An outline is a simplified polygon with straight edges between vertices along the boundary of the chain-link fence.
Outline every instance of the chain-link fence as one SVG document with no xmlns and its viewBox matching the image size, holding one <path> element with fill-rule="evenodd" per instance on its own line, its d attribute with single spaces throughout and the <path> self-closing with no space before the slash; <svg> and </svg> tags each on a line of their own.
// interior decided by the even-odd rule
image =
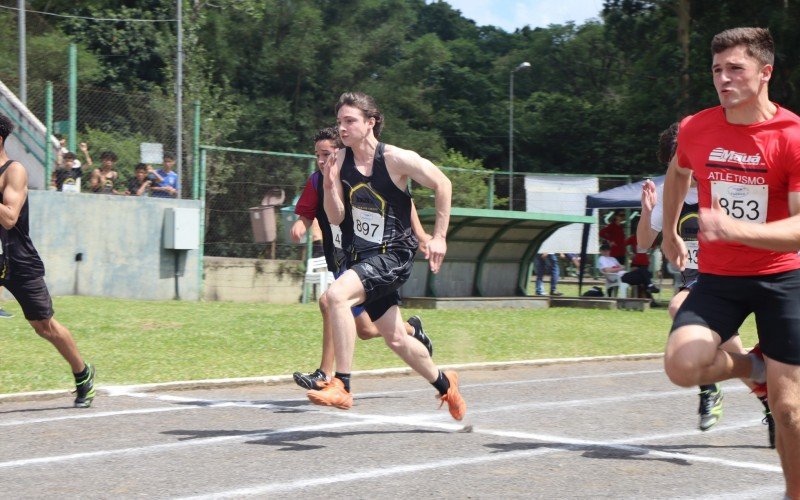
<svg viewBox="0 0 800 500">
<path fill-rule="evenodd" d="M 205 255 L 209 256 L 305 260 L 306 254 L 306 244 L 292 242 L 289 236 L 289 228 L 295 219 L 293 209 L 295 199 L 302 191 L 308 177 L 315 167 L 313 156 L 238 150 L 203 146 L 206 170 L 206 196 Z"/>
<path fill-rule="evenodd" d="M 163 169 L 163 155 L 157 155 L 160 159 L 143 157 L 142 145 L 152 153 L 160 152 L 176 156 L 176 105 L 174 97 L 158 93 L 120 93 L 89 86 L 78 86 L 76 90 L 75 110 L 76 116 L 76 132 L 74 153 L 80 165 L 81 192 L 91 193 L 90 182 L 94 170 L 103 168 L 101 157 L 104 152 L 113 152 L 117 159 L 112 168 L 116 175 L 104 173 L 104 178 L 110 179 L 100 191 L 122 194 L 130 191 L 131 182 L 135 177 L 135 166 L 140 163 L 148 163 L 154 170 Z M 70 108 L 69 89 L 66 84 L 53 83 L 53 134 L 63 138 L 65 151 L 70 149 L 69 124 Z M 46 114 L 45 81 L 29 81 L 27 107 L 43 121 Z M 190 198 L 192 181 L 191 157 L 185 154 L 179 173 L 177 164 L 171 169 L 180 174 L 178 181 L 181 198 Z M 65 166 L 56 157 L 50 166 L 52 173 Z M 142 194 L 149 196 L 152 192 L 149 185 Z M 183 152 L 190 151 L 185 138 Z M 82 143 L 87 145 L 87 152 L 80 151 Z M 17 85 L 12 79 L 8 84 Z"/>
</svg>

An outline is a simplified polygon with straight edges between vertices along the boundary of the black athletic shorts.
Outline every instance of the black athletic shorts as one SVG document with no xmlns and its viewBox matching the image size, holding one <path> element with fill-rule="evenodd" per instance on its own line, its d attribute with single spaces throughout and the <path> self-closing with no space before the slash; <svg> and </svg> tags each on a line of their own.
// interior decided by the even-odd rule
<svg viewBox="0 0 800 500">
<path fill-rule="evenodd" d="M 751 313 L 755 314 L 760 348 L 768 357 L 787 364 L 800 365 L 800 269 L 787 272 L 761 276 L 722 276 L 701 273 L 673 321 L 672 330 L 689 325 L 702 325 L 716 332 L 724 343 L 735 335 L 743 322 Z"/>
<path fill-rule="evenodd" d="M 410 277 L 413 264 L 414 252 L 410 250 L 393 250 L 386 253 L 377 254 L 354 263 L 350 267 L 359 277 L 366 293 L 366 298 L 363 305 L 371 320 L 375 321 L 381 317 L 392 307 L 400 303 L 399 289 Z"/>
<path fill-rule="evenodd" d="M 36 278 L 19 278 L 0 282 L 14 297 L 19 304 L 27 320 L 32 321 L 45 320 L 51 318 L 54 314 L 51 297 L 43 277 Z"/>
</svg>

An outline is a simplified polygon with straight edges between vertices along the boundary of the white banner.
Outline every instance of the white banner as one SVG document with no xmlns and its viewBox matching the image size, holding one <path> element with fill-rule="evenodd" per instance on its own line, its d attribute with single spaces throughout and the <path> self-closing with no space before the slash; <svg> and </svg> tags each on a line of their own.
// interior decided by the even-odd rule
<svg viewBox="0 0 800 500">
<path fill-rule="evenodd" d="M 530 175 L 525 177 L 526 204 L 528 212 L 539 213 L 569 215 L 586 215 L 586 195 L 598 193 L 598 177 L 561 176 L 555 175 Z M 549 238 L 545 241 L 540 249 L 541 253 L 580 253 L 583 224 L 572 224 L 558 230 Z M 587 252 L 598 254 L 598 229 L 596 224 L 591 224 Z"/>
</svg>

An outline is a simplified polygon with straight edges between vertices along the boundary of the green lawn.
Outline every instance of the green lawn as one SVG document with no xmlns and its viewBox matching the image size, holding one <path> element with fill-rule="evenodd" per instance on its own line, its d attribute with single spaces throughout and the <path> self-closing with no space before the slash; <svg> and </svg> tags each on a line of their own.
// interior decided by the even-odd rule
<svg viewBox="0 0 800 500">
<path fill-rule="evenodd" d="M 85 358 L 97 365 L 99 384 L 124 384 L 212 378 L 274 375 L 313 370 L 319 364 L 321 319 L 316 304 L 288 306 L 215 302 L 142 301 L 84 297 L 61 297 L 55 299 L 56 318 L 72 331 Z M 464 311 L 405 310 L 406 317 L 418 313 L 435 344 L 434 359 L 440 364 L 658 352 L 662 351 L 670 323 L 665 307 L 643 312 L 554 308 L 540 311 L 505 309 L 468 310 Z M 3 306 L 17 316 L 0 322 L 0 393 L 69 388 L 72 382 L 68 367 L 51 345 L 35 335 L 15 302 L 9 301 Z M 354 370 L 404 366 L 379 338 L 369 341 L 358 341 Z M 744 345 L 755 342 L 754 325 L 749 320 L 743 329 Z"/>
</svg>

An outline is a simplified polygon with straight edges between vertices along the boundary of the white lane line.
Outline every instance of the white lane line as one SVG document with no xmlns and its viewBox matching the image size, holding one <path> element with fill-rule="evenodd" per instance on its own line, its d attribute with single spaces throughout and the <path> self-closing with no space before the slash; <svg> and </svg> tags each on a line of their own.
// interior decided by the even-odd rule
<svg viewBox="0 0 800 500">
<path fill-rule="evenodd" d="M 5 427 L 62 421 L 67 420 L 77 420 L 131 415 L 178 411 L 195 409 L 191 407 L 155 407 L 153 408 L 148 408 L 129 410 L 109 411 L 93 413 L 87 413 L 50 417 L 13 420 L 0 422 L 0 427 Z"/>
<path fill-rule="evenodd" d="M 534 450 L 520 451 L 443 460 L 378 468 L 358 472 L 341 474 L 277 483 L 271 483 L 183 498 L 195 500 L 217 499 L 261 495 L 272 493 L 283 493 L 344 482 L 371 480 L 382 477 L 426 471 L 439 468 L 474 465 L 500 461 L 525 459 L 537 456 L 567 451 L 580 451 L 589 448 L 609 448 L 642 456 L 684 460 L 688 462 L 699 462 L 765 472 L 783 473 L 779 466 L 754 462 L 738 461 L 673 452 L 665 452 L 639 446 L 606 442 L 575 439 L 549 435 L 487 429 L 474 429 L 472 432 L 499 437 L 541 441 L 555 445 L 551 448 L 538 448 Z M 382 417 L 385 423 L 439 428 L 447 430 L 460 427 L 460 424 L 435 424 L 402 417 Z M 350 414 L 350 416 L 360 418 L 366 416 Z M 685 437 L 696 433 L 682 433 Z M 380 419 L 380 416 L 371 415 L 370 417 Z M 747 427 L 752 424 L 740 424 Z"/>
<path fill-rule="evenodd" d="M 276 435 L 341 428 L 356 426 L 382 424 L 369 419 L 361 421 L 350 421 L 288 428 L 271 431 L 255 431 L 251 433 L 245 433 L 233 436 L 220 436 L 209 438 L 190 439 L 182 441 L 148 446 L 96 451 L 54 456 L 40 457 L 0 462 L 0 469 L 23 467 L 33 465 L 51 464 L 76 460 L 82 460 L 120 455 L 130 455 L 135 456 L 144 454 L 198 446 L 214 445 L 227 442 L 246 441 L 255 438 L 261 438 Z"/>
<path fill-rule="evenodd" d="M 450 422 L 435 422 L 422 420 L 416 415 L 397 417 L 333 411 L 330 415 L 348 419 L 344 422 L 289 428 L 266 432 L 256 432 L 233 436 L 221 436 L 139 447 L 109 450 L 15 460 L 0 463 L 0 468 L 12 468 L 122 455 L 135 456 L 189 447 L 217 445 L 222 443 L 250 440 L 254 438 L 291 433 L 365 425 L 398 425 L 433 428 L 442 430 L 457 431 L 463 429 L 463 424 Z M 491 436 L 551 443 L 558 447 L 536 451 L 540 453 L 589 448 L 610 448 L 637 454 L 690 461 L 711 463 L 725 466 L 780 473 L 781 469 L 773 465 L 737 461 L 672 452 L 664 452 L 628 444 L 632 439 L 625 439 L 611 442 L 584 440 L 551 435 L 524 432 L 477 428 L 473 432 Z M 473 457 L 380 469 L 377 476 L 364 472 L 320 478 L 259 486 L 257 492 L 282 491 L 303 488 L 319 484 L 327 484 L 344 481 L 377 477 L 388 474 L 402 474 L 410 471 L 515 458 L 514 453 L 505 453 L 501 456 L 495 455 Z M 677 433 L 673 437 L 696 435 L 697 431 Z M 643 441 L 657 436 L 638 436 L 637 441 Z M 526 452 L 525 456 L 534 456 Z"/>
<path fill-rule="evenodd" d="M 205 405 L 209 408 L 232 407 L 252 407 L 260 409 L 283 408 L 285 404 L 293 404 L 307 401 L 306 397 L 281 400 L 270 404 L 261 404 L 244 402 L 224 401 L 149 392 L 136 392 L 136 386 L 115 386 L 110 394 L 114 397 L 129 397 L 143 399 L 150 399 L 172 403 L 193 403 Z M 48 417 L 25 419 L 19 419 L 0 423 L 0 427 L 6 427 L 69 420 L 76 420 L 122 416 L 132 414 L 143 414 L 170 411 L 196 410 L 202 408 L 196 406 L 176 407 L 130 410 L 110 411 L 94 413 L 78 413 L 54 417 Z M 656 373 L 663 373 L 663 370 L 634 371 L 561 377 L 467 384 L 462 384 L 461 388 L 477 388 L 562 382 L 574 380 L 601 378 L 638 376 Z M 416 389 L 359 393 L 354 399 L 367 398 L 424 392 L 431 392 L 431 387 Z M 564 405 L 577 404 L 564 401 Z"/>
<path fill-rule="evenodd" d="M 245 488 L 190 497 L 182 497 L 186 500 L 207 500 L 262 495 L 270 493 L 288 492 L 318 486 L 323 486 L 343 482 L 352 482 L 396 475 L 427 471 L 432 469 L 479 464 L 490 462 L 525 459 L 550 452 L 550 450 L 541 449 L 526 451 L 515 451 L 500 455 L 469 457 L 437 461 L 420 464 L 410 464 L 378 469 L 371 469 L 359 472 L 312 478 L 280 483 L 274 483 Z"/>
</svg>

